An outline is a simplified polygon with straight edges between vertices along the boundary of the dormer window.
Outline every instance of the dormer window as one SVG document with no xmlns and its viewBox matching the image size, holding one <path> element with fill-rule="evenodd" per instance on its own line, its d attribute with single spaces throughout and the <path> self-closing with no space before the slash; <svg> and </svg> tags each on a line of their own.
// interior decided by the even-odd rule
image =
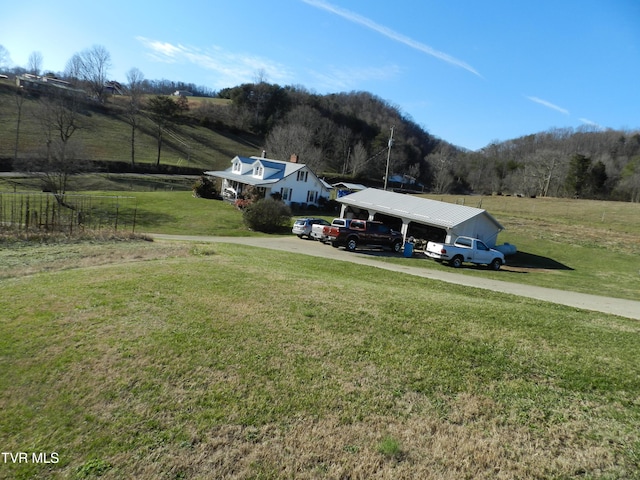
<svg viewBox="0 0 640 480">
<path fill-rule="evenodd" d="M 235 162 L 233 165 L 233 172 L 240 172 L 241 170 L 241 162 Z"/>
<path fill-rule="evenodd" d="M 262 165 L 256 165 L 254 168 L 254 176 L 261 177 L 262 177 L 264 172 L 264 167 L 263 169 Z"/>
</svg>

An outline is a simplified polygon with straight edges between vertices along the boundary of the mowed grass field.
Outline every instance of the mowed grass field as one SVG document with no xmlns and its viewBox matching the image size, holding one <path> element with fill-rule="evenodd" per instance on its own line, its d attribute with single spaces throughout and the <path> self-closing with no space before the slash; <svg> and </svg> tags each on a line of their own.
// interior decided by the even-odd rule
<svg viewBox="0 0 640 480">
<path fill-rule="evenodd" d="M 640 325 L 637 321 L 427 280 L 353 264 L 229 244 L 132 241 L 107 242 L 97 239 L 74 244 L 5 244 L 0 252 L 0 433 L 3 452 L 28 454 L 28 463 L 0 459 L 0 478 L 354 478 L 423 479 L 450 478 L 640 478 Z M 616 241 L 606 246 L 570 240 L 576 231 L 589 231 L 588 224 L 554 219 L 550 212 L 531 215 L 531 208 L 507 213 L 507 202 L 532 199 L 497 199 L 506 202 L 502 212 L 483 205 L 509 229 L 500 240 L 526 245 L 530 256 L 548 258 L 572 268 L 521 273 L 468 268 L 463 273 L 500 279 L 549 277 L 564 289 L 571 280 L 587 289 L 588 277 L 583 271 L 597 252 L 635 262 L 634 242 Z M 234 210 L 223 203 L 194 199 L 189 192 L 136 192 L 141 230 L 167 233 L 246 234 Z M 637 238 L 633 220 L 621 227 L 613 223 L 606 228 Z M 390 258 L 385 261 L 423 263 L 426 268 L 448 268 L 420 259 Z M 624 271 L 637 287 L 638 263 Z M 33 463 L 44 451 L 58 463 Z M 634 211 L 621 204 L 623 216 Z M 570 204 L 557 210 L 563 217 Z"/>
<path fill-rule="evenodd" d="M 516 246 L 519 253 L 507 259 L 508 266 L 499 272 L 490 272 L 482 267 L 467 267 L 457 271 L 464 274 L 513 282 L 621 298 L 640 299 L 640 204 L 557 199 L 530 199 L 511 197 L 438 197 L 433 199 L 485 208 L 507 229 L 498 236 L 498 243 L 508 242 Z M 188 191 L 164 192 L 127 192 L 122 195 L 133 195 L 138 202 L 138 232 L 175 234 L 232 236 L 261 235 L 250 231 L 243 226 L 240 212 L 227 203 L 194 199 Z M 436 264 L 417 253 L 411 260 L 398 256 L 379 259 L 384 261 L 433 269 L 451 270 L 449 266 Z M 320 215 L 330 221 L 333 215 Z"/>
<path fill-rule="evenodd" d="M 225 129 L 211 129 L 189 120 L 174 123 L 165 134 L 162 148 L 160 164 L 200 168 L 206 170 L 225 169 L 234 155 L 254 155 L 260 153 L 262 140 L 246 132 L 233 133 Z M 103 109 L 90 105 L 80 110 L 77 119 L 78 131 L 72 135 L 69 145 L 71 154 L 80 159 L 129 162 L 131 158 L 131 128 L 120 113 L 127 101 L 126 96 L 113 96 L 107 102 L 107 106 Z M 41 106 L 36 98 L 27 96 L 22 106 L 18 143 L 18 156 L 24 159 L 42 152 L 46 149 L 46 138 L 43 133 Z M 13 158 L 15 153 L 18 111 L 13 80 L 0 79 L 0 157 Z M 139 164 L 155 164 L 157 159 L 156 125 L 144 114 L 139 120 L 140 124 L 135 136 L 135 161 Z M 227 105 L 229 100 L 210 98 L 188 97 L 189 108 L 195 112 L 201 105 L 211 104 L 221 106 Z"/>
<path fill-rule="evenodd" d="M 433 199 L 486 209 L 506 228 L 498 237 L 498 243 L 509 242 L 519 249 L 517 255 L 507 258 L 507 268 L 490 278 L 592 294 L 640 300 L 640 204 L 584 200 L 549 198 L 485 197 L 429 196 Z M 463 272 L 469 275 L 486 276 L 487 272 L 482 269 L 467 269 Z"/>
</svg>

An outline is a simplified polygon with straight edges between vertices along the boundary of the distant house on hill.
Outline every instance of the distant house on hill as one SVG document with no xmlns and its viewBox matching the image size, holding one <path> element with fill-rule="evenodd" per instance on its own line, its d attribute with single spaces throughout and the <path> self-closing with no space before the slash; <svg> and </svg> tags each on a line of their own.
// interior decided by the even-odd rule
<svg viewBox="0 0 640 480">
<path fill-rule="evenodd" d="M 336 195 L 338 198 L 355 192 L 363 190 L 367 188 L 365 185 L 355 183 L 345 182 L 334 183 L 333 186 L 336 190 Z"/>
<path fill-rule="evenodd" d="M 124 89 L 120 83 L 116 81 L 107 81 L 105 84 L 105 92 L 110 94 L 113 95 L 123 95 L 124 93 Z"/>
<path fill-rule="evenodd" d="M 25 90 L 36 92 L 42 92 L 46 91 L 53 92 L 59 92 L 72 95 L 76 95 L 85 94 L 84 90 L 76 88 L 69 82 L 49 76 L 40 76 L 26 73 L 21 75 L 16 75 L 16 86 Z"/>
<path fill-rule="evenodd" d="M 189 96 L 193 96 L 193 93 L 189 91 L 183 90 L 176 90 L 173 94 L 173 96 L 181 96 L 185 97 Z"/>
<path fill-rule="evenodd" d="M 294 204 L 318 206 L 329 198 L 329 193 L 332 187 L 323 180 L 319 178 L 305 164 L 299 163 L 298 155 L 292 155 L 289 161 L 283 161 L 254 156 L 250 157 L 235 156 L 231 161 L 231 167 L 223 171 L 205 171 L 205 175 L 222 179 L 222 194 L 225 199 L 232 201 L 241 198 L 247 187 L 252 186 L 257 188 L 267 197 L 277 194 L 288 205 Z"/>
</svg>

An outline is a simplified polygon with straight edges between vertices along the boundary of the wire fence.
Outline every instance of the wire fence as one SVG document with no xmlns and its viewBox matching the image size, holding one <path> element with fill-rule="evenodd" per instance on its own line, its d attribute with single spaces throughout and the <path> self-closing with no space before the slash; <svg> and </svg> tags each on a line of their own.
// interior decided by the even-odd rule
<svg viewBox="0 0 640 480">
<path fill-rule="evenodd" d="M 38 231 L 61 232 L 72 234 L 79 231 L 107 229 L 135 233 L 137 209 L 136 197 L 112 196 L 76 195 L 68 195 L 60 196 L 49 193 L 19 193 L 0 193 L 0 228 L 4 230 L 11 230 L 20 232 L 31 231 Z"/>
</svg>

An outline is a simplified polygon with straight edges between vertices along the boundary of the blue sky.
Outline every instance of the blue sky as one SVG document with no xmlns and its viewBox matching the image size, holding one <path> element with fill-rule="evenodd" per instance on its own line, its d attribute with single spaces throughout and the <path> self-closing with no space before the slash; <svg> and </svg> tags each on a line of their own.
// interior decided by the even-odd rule
<svg viewBox="0 0 640 480">
<path fill-rule="evenodd" d="M 586 127 L 637 130 L 640 126 L 640 0 L 503 0 L 481 1 L 403 0 L 397 1 L 315 0 L 142 2 L 115 0 L 108 2 L 57 2 L 33 0 L 26 2 L 7 2 L 0 17 L 0 44 L 8 50 L 14 65 L 26 66 L 30 53 L 41 51 L 45 70 L 62 71 L 73 54 L 97 44 L 111 52 L 113 79 L 125 82 L 127 70 L 137 66 L 148 79 L 166 79 L 204 85 L 216 90 L 256 80 L 260 71 L 271 84 L 298 85 L 320 94 L 366 90 L 389 102 L 432 134 L 461 147 L 477 150 L 491 143 L 555 128 Z"/>
</svg>

